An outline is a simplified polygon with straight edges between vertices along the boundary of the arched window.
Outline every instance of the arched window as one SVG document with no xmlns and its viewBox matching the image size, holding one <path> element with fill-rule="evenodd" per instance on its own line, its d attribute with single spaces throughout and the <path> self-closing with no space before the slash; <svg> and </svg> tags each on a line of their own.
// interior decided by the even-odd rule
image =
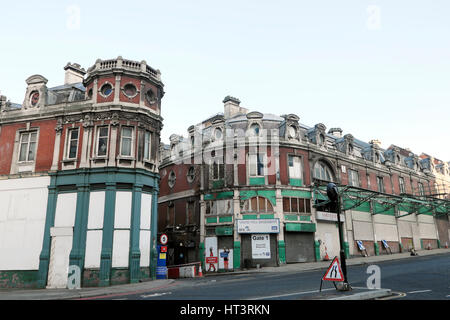
<svg viewBox="0 0 450 320">
<path fill-rule="evenodd" d="M 323 180 L 328 181 L 333 181 L 333 173 L 329 166 L 325 163 L 321 161 L 318 161 L 314 166 L 314 171 L 313 175 L 315 179 Z"/>
<path fill-rule="evenodd" d="M 261 213 L 270 212 L 274 212 L 273 207 L 271 203 L 267 198 L 259 196 L 257 196 L 249 199 L 245 201 L 244 206 L 242 212 L 256 212 Z"/>
</svg>

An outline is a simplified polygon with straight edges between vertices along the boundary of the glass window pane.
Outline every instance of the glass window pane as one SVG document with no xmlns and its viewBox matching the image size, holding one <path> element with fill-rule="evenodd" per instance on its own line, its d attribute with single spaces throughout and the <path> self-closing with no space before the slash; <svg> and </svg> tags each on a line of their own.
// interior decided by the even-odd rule
<svg viewBox="0 0 450 320">
<path fill-rule="evenodd" d="M 123 138 L 122 141 L 122 150 L 121 154 L 125 156 L 131 156 L 131 139 L 125 138 Z"/>
<path fill-rule="evenodd" d="M 103 127 L 98 131 L 100 131 L 99 134 L 100 137 L 104 137 L 108 136 L 108 127 Z"/>
<path fill-rule="evenodd" d="M 101 138 L 99 139 L 98 150 L 98 154 L 99 156 L 103 156 L 106 155 L 107 147 L 107 138 Z"/>
<path fill-rule="evenodd" d="M 35 142 L 31 142 L 29 147 L 28 158 L 28 159 L 26 160 L 31 161 L 35 160 L 35 152 L 36 144 Z"/>
<path fill-rule="evenodd" d="M 26 143 L 22 143 L 20 146 L 19 161 L 26 161 L 26 156 L 28 144 Z"/>
<path fill-rule="evenodd" d="M 28 133 L 23 133 L 21 136 L 21 142 L 24 143 L 28 143 L 29 135 Z"/>
<path fill-rule="evenodd" d="M 77 140 L 72 140 L 70 143 L 69 154 L 69 158 L 76 158 L 77 148 Z"/>
<path fill-rule="evenodd" d="M 122 129 L 122 136 L 126 137 L 130 137 L 128 138 L 132 137 L 132 128 L 126 127 Z"/>
</svg>

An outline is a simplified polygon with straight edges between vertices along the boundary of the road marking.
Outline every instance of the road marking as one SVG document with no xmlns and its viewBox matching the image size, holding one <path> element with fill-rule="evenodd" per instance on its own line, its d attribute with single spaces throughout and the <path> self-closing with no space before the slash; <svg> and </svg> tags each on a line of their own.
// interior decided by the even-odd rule
<svg viewBox="0 0 450 320">
<path fill-rule="evenodd" d="M 246 300 L 253 300 L 268 299 L 281 297 L 285 297 L 290 296 L 307 294 L 312 293 L 316 293 L 320 291 L 318 290 L 314 290 L 312 291 L 305 291 L 292 293 L 286 294 L 269 296 L 261 297 L 257 297 L 245 299 Z M 337 290 L 334 288 L 330 288 L 328 289 L 322 289 L 322 291 Z"/>
<path fill-rule="evenodd" d="M 433 290 L 418 290 L 420 291 L 415 291 L 407 292 L 408 294 L 421 293 L 427 292 L 431 292 Z"/>
<path fill-rule="evenodd" d="M 172 294 L 171 292 L 168 292 L 164 293 L 157 293 L 146 295 L 142 295 L 139 297 L 144 298 L 149 298 L 162 296 Z"/>
<path fill-rule="evenodd" d="M 377 300 L 389 300 L 394 299 L 401 298 L 406 296 L 406 293 L 398 292 L 390 292 L 393 294 L 390 296 L 378 298 L 374 299 Z"/>
</svg>

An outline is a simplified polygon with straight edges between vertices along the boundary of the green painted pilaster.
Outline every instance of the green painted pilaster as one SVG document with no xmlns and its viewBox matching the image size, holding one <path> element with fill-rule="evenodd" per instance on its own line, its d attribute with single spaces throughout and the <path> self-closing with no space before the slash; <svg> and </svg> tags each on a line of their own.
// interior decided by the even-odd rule
<svg viewBox="0 0 450 320">
<path fill-rule="evenodd" d="M 57 198 L 57 191 L 55 186 L 52 185 L 48 187 L 48 198 L 46 214 L 45 227 L 44 232 L 42 249 L 39 258 L 39 268 L 37 284 L 37 288 L 45 288 L 47 283 L 47 278 L 49 265 L 50 253 L 51 242 L 50 229 L 54 223 Z M 54 180 L 52 177 L 52 182 Z"/>
<path fill-rule="evenodd" d="M 438 238 L 437 240 L 437 247 L 438 249 L 441 248 L 440 240 Z"/>
<path fill-rule="evenodd" d="M 116 197 L 116 184 L 110 182 L 106 184 L 105 199 L 104 216 L 103 225 L 102 248 L 101 252 L 100 273 L 100 286 L 109 286 L 111 277 L 112 257 L 113 236 L 114 228 L 115 205 Z"/>
<path fill-rule="evenodd" d="M 404 249 L 402 244 L 400 241 L 399 246 L 400 253 L 404 252 Z"/>
<path fill-rule="evenodd" d="M 349 249 L 349 243 L 347 242 L 343 242 L 344 248 L 344 250 L 345 258 L 348 259 L 350 258 Z"/>
<path fill-rule="evenodd" d="M 240 268 L 241 262 L 241 242 L 239 241 L 234 241 L 233 254 L 233 267 L 235 270 Z"/>
<path fill-rule="evenodd" d="M 74 265 L 78 266 L 80 269 L 82 275 L 84 268 L 85 252 L 86 245 L 87 225 L 88 221 L 89 201 L 89 185 L 84 183 L 77 185 L 77 193 L 76 212 L 74 228 L 72 249 L 69 256 L 69 266 Z M 85 178 L 83 175 L 83 179 Z"/>
<path fill-rule="evenodd" d="M 157 252 L 157 242 L 158 210 L 158 196 L 159 190 L 155 188 L 152 193 L 152 202 L 151 225 L 151 241 L 150 264 L 150 276 L 152 280 L 156 279 Z"/>
<path fill-rule="evenodd" d="M 279 261 L 280 264 L 286 264 L 286 256 L 285 245 L 285 241 L 283 240 L 279 240 L 278 243 Z"/>
<path fill-rule="evenodd" d="M 374 242 L 374 247 L 375 255 L 378 256 L 379 254 L 379 247 L 378 242 Z"/>
<path fill-rule="evenodd" d="M 204 272 L 205 268 L 205 245 L 202 241 L 200 244 L 199 242 L 199 260 L 201 263 L 202 269 Z"/>
<path fill-rule="evenodd" d="M 141 256 L 139 244 L 140 236 L 140 226 L 141 204 L 142 192 L 143 184 L 136 184 L 133 186 L 132 197 L 131 219 L 130 240 L 129 267 L 130 271 L 130 283 L 135 283 L 139 282 L 140 278 L 140 256 Z"/>
<path fill-rule="evenodd" d="M 421 240 L 420 238 L 420 243 L 422 251 L 424 249 L 423 242 L 422 238 Z"/>
<path fill-rule="evenodd" d="M 321 261 L 320 252 L 320 243 L 318 241 L 314 241 L 314 249 L 316 262 L 317 262 Z"/>
</svg>

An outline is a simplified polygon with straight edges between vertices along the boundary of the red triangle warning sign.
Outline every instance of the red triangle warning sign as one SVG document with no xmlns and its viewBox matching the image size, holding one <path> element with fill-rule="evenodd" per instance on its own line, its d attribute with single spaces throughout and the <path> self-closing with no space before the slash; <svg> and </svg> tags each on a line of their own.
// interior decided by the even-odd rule
<svg viewBox="0 0 450 320">
<path fill-rule="evenodd" d="M 339 262 L 338 257 L 335 257 L 329 267 L 327 271 L 323 277 L 322 280 L 331 281 L 344 281 L 344 279 L 342 271 Z"/>
</svg>

